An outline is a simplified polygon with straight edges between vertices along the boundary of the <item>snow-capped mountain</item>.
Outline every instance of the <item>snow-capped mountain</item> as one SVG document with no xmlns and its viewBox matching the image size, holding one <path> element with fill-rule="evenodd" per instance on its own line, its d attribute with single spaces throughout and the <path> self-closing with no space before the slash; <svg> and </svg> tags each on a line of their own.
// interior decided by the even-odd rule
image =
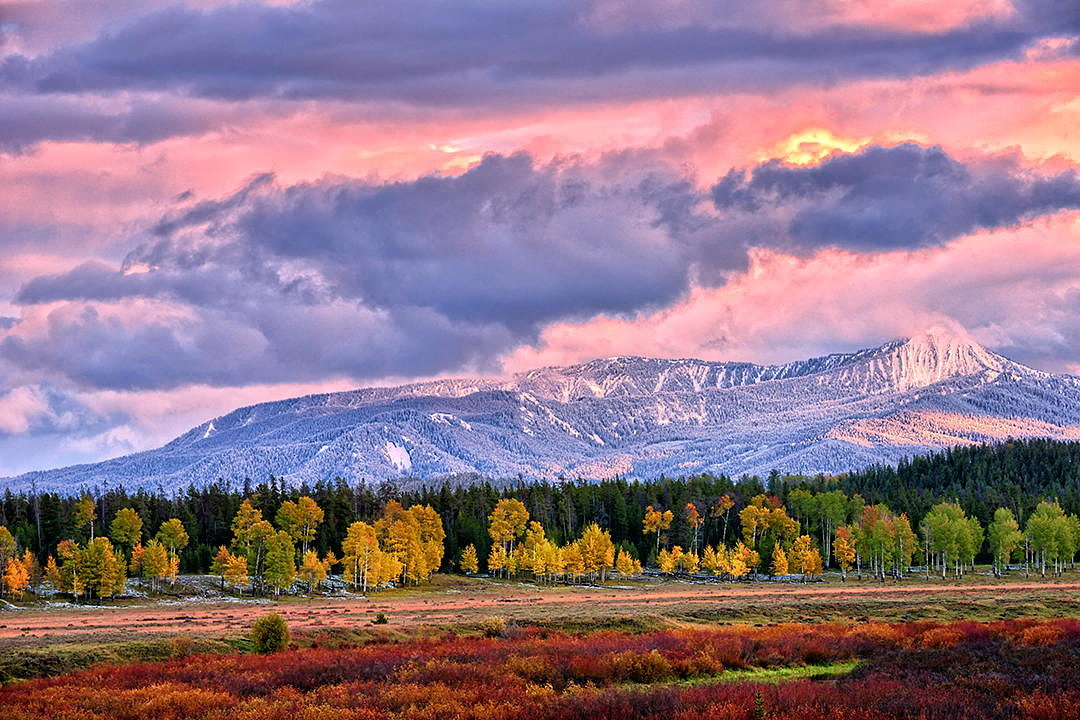
<svg viewBox="0 0 1080 720">
<path fill-rule="evenodd" d="M 530 371 L 506 380 L 459 379 L 309 396 L 245 407 L 202 424 L 158 449 L 95 464 L 31 473 L 4 481 L 4 485 L 67 491 L 94 484 L 174 487 L 193 483 L 284 475 L 295 482 L 334 478 L 420 480 L 460 473 L 529 478 L 680 475 L 694 473 L 840 472 L 956 444 L 1030 436 L 1080 438 L 1080 378 L 1036 371 L 985 349 L 959 330 L 936 327 L 909 339 L 890 342 L 880 347 L 779 365 L 620 357 Z"/>
</svg>

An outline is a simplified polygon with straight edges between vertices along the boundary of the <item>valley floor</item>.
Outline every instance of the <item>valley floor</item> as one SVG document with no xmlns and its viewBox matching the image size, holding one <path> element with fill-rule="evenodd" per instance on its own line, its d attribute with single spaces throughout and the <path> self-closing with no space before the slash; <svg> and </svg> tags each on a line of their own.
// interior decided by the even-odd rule
<svg viewBox="0 0 1080 720">
<path fill-rule="evenodd" d="M 281 614 L 301 637 L 334 631 L 365 632 L 386 629 L 400 631 L 474 624 L 494 615 L 517 623 L 569 629 L 646 624 L 653 626 L 737 623 L 952 620 L 959 619 L 990 620 L 1023 617 L 1080 617 L 1080 574 L 1070 572 L 1061 578 L 1024 578 L 1022 574 L 999 580 L 986 575 L 970 575 L 960 582 L 911 576 L 903 582 L 830 578 L 820 583 L 776 582 L 704 583 L 651 579 L 601 586 L 541 586 L 524 582 L 437 575 L 432 585 L 354 595 L 290 597 L 281 600 L 213 597 L 162 599 L 141 598 L 107 605 L 50 604 L 46 606 L 10 606 L 0 612 L 0 654 L 16 648 L 37 649 L 72 643 L 85 644 L 167 639 L 175 635 L 226 640 L 243 636 L 255 618 L 272 610 Z M 386 616 L 386 625 L 372 625 L 379 614 Z"/>
</svg>

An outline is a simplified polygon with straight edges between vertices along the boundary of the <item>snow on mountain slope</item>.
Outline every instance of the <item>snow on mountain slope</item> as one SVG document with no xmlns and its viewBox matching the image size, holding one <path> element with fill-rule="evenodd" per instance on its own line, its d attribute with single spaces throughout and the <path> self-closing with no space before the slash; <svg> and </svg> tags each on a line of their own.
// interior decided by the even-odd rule
<svg viewBox="0 0 1080 720">
<path fill-rule="evenodd" d="M 621 357 L 526 372 L 506 380 L 455 379 L 303 397 L 242 408 L 202 424 L 158 449 L 95 464 L 31 473 L 2 481 L 7 487 L 23 487 L 36 480 L 38 488 L 69 492 L 100 483 L 173 487 L 225 478 L 236 481 L 279 474 L 299 483 L 333 478 L 413 481 L 460 473 L 526 478 L 678 475 L 692 473 L 840 472 L 956 444 L 1025 436 L 1080 437 L 1080 379 L 1033 370 L 985 349 L 957 328 L 934 327 L 912 338 L 861 351 L 778 365 Z"/>
</svg>

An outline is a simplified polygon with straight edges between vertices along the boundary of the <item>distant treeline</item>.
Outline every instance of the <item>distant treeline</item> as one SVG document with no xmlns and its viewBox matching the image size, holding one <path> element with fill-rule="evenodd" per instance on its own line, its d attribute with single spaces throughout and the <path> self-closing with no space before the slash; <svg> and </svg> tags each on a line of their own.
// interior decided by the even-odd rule
<svg viewBox="0 0 1080 720">
<path fill-rule="evenodd" d="M 776 496 L 811 536 L 827 538 L 834 528 L 821 527 L 823 513 L 803 509 L 806 496 L 839 491 L 852 500 L 848 517 L 837 519 L 837 525 L 858 520 L 851 515 L 864 505 L 883 504 L 897 514 L 905 514 L 916 528 L 937 501 L 955 501 L 985 528 L 993 521 L 996 508 L 1009 508 L 1022 526 L 1041 500 L 1056 500 L 1067 514 L 1080 514 L 1080 442 L 1024 440 L 988 445 L 960 447 L 904 461 L 895 467 L 875 467 L 859 472 L 834 476 L 782 476 L 732 478 L 707 474 L 642 481 L 619 478 L 601 481 L 443 483 L 404 491 L 390 482 L 349 484 L 341 480 L 289 488 L 279 477 L 239 486 L 220 481 L 174 493 L 112 488 L 89 493 L 97 504 L 97 535 L 104 535 L 118 510 L 130 506 L 140 517 L 149 537 L 171 518 L 179 518 L 191 539 L 180 555 L 180 572 L 208 572 L 219 547 L 232 542 L 232 522 L 245 498 L 266 517 L 275 517 L 282 503 L 310 495 L 325 513 L 311 546 L 321 554 L 340 548 L 351 522 L 371 522 L 382 515 L 388 501 L 397 500 L 405 506 L 429 505 L 439 513 L 446 533 L 443 566 L 456 568 L 463 549 L 473 544 L 482 559 L 490 552 L 489 517 L 500 498 L 518 498 L 556 544 L 570 542 L 594 521 L 610 532 L 614 544 L 628 550 L 643 562 L 653 562 L 658 543 L 657 535 L 645 533 L 642 521 L 648 507 L 674 511 L 672 523 L 666 530 L 665 545 L 698 546 L 731 544 L 741 535 L 739 512 L 761 493 Z M 85 540 L 89 529 L 76 523 L 76 497 L 49 493 L 35 495 L 6 491 L 0 504 L 0 524 L 10 529 L 18 543 L 43 558 L 55 554 L 62 539 Z M 693 528 L 682 511 L 691 502 L 703 511 L 704 521 Z M 734 504 L 728 512 L 711 512 L 726 494 Z M 989 545 L 980 552 L 979 561 L 991 561 Z"/>
</svg>

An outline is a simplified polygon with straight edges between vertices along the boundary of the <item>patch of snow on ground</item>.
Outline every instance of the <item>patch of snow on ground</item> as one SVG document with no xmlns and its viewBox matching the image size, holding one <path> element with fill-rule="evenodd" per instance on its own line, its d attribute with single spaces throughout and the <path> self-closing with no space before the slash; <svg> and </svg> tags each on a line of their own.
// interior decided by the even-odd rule
<svg viewBox="0 0 1080 720">
<path fill-rule="evenodd" d="M 389 461 L 395 466 L 399 472 L 405 472 L 411 470 L 412 466 L 411 458 L 408 452 L 405 448 L 387 440 L 384 447 L 384 452 Z"/>
</svg>

